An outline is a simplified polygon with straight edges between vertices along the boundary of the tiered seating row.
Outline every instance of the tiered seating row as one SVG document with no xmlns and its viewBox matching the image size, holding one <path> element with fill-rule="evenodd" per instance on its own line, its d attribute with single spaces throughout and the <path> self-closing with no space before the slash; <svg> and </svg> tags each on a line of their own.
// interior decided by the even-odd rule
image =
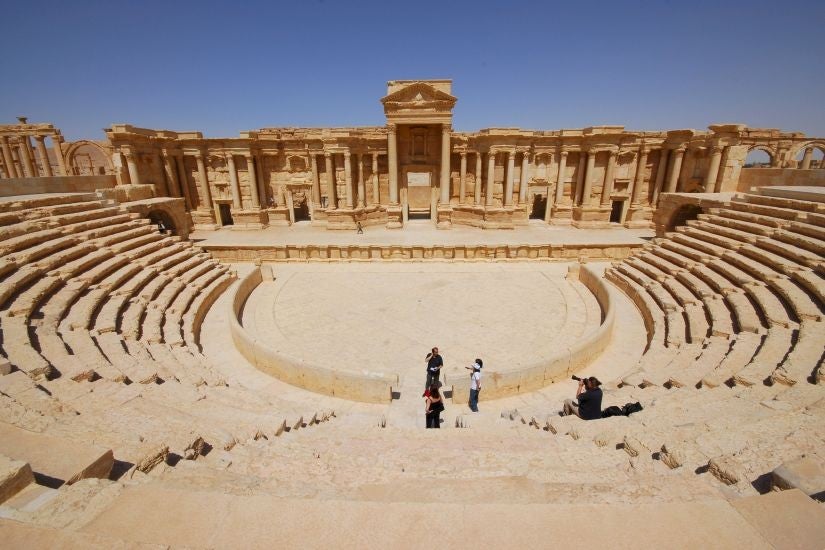
<svg viewBox="0 0 825 550">
<path fill-rule="evenodd" d="M 224 290 L 233 277 L 227 270 L 187 243 L 158 234 L 148 221 L 85 195 L 76 203 L 67 203 L 55 198 L 32 201 L 31 207 L 1 214 L 5 224 L 0 230 L 0 328 L 3 334 L 1 351 L 13 365 L 35 379 L 49 379 L 60 374 L 76 381 L 104 378 L 114 382 L 158 383 L 177 379 L 196 384 L 225 384 L 200 354 L 195 338 L 185 339 L 184 318 L 201 292 L 214 293 Z M 215 299 L 211 296 L 197 302 L 199 308 Z M 200 309 L 190 318 L 203 317 Z"/>
<path fill-rule="evenodd" d="M 791 385 L 806 381 L 816 382 L 822 379 L 825 322 L 825 208 L 818 204 L 746 195 L 732 202 L 730 208 L 716 208 L 652 243 L 627 260 L 618 263 L 606 272 L 606 278 L 624 290 L 642 311 L 651 339 L 648 351 L 623 380 L 628 385 L 681 387 L 685 386 L 708 387 L 781 383 Z"/>
</svg>

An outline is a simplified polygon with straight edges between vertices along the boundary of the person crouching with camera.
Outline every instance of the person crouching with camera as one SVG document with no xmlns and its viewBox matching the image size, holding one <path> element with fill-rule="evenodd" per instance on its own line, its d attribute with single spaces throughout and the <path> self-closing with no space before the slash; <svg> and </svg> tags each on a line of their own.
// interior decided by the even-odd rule
<svg viewBox="0 0 825 550">
<path fill-rule="evenodd" d="M 572 376 L 573 380 L 578 380 L 578 386 L 575 399 L 565 399 L 563 407 L 563 415 L 575 415 L 585 420 L 601 419 L 602 390 L 598 387 L 602 384 L 597 378 L 591 377 L 582 379 L 576 376 Z"/>
</svg>

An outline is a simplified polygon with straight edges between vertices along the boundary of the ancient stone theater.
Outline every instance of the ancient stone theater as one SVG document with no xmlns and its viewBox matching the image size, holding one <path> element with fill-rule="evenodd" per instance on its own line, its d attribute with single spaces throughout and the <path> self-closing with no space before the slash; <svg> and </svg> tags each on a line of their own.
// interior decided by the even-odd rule
<svg viewBox="0 0 825 550">
<path fill-rule="evenodd" d="M 154 130 L 116 123 L 98 140 L 67 141 L 57 127 L 23 118 L 0 127 L 0 538 L 8 548 L 235 547 L 465 547 L 474 540 L 486 547 L 548 547 L 575 541 L 614 547 L 825 548 L 825 138 L 728 122 L 699 130 L 627 130 L 622 125 L 550 130 L 490 128 L 468 133 L 453 128 L 453 111 L 461 107 L 449 80 L 388 81 L 382 127 L 264 128 L 229 138 L 206 138 L 198 131 Z M 442 359 L 435 389 L 425 387 L 434 346 Z M 594 420 L 571 413 L 600 392 Z M 573 378 L 589 378 L 586 396 Z"/>
</svg>

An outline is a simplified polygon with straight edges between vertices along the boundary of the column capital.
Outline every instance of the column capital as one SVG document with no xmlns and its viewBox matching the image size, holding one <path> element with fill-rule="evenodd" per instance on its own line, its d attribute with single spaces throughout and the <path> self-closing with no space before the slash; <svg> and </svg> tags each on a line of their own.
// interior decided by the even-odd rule
<svg viewBox="0 0 825 550">
<path fill-rule="evenodd" d="M 445 124 L 442 124 L 442 132 L 444 133 L 448 133 L 452 131 L 451 124 L 447 123 L 443 123 Z"/>
<path fill-rule="evenodd" d="M 35 140 L 41 143 L 43 143 L 46 136 L 42 135 L 34 135 Z"/>
<path fill-rule="evenodd" d="M 396 132 L 397 128 L 397 124 L 395 123 L 387 123 L 386 126 L 389 132 L 394 133 Z"/>
<path fill-rule="evenodd" d="M 561 158 L 565 158 L 567 157 L 569 152 L 566 150 L 562 149 L 559 153 L 559 154 Z"/>
<path fill-rule="evenodd" d="M 331 159 L 332 153 L 329 151 L 324 151 L 323 156 L 324 154 L 325 159 Z"/>
<path fill-rule="evenodd" d="M 351 151 L 348 149 L 346 149 L 343 153 L 345 159 L 349 159 L 351 156 Z"/>
</svg>

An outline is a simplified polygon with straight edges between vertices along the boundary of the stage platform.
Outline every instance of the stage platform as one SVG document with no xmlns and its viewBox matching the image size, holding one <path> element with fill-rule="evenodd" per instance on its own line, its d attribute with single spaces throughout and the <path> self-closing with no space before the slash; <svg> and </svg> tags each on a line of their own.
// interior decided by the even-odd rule
<svg viewBox="0 0 825 550">
<path fill-rule="evenodd" d="M 227 228 L 216 231 L 197 231 L 189 235 L 198 245 L 218 259 L 226 262 L 261 261 L 352 260 L 425 260 L 432 259 L 487 260 L 526 259 L 571 261 L 577 259 L 612 260 L 625 258 L 632 249 L 640 247 L 655 234 L 652 230 L 623 228 L 591 229 L 551 226 L 539 221 L 511 230 L 487 230 L 469 227 L 457 227 L 447 230 L 437 230 L 431 222 L 409 222 L 403 229 L 389 229 L 382 227 L 365 227 L 362 234 L 352 231 L 329 230 L 304 222 L 288 227 L 275 227 L 259 230 L 234 230 Z"/>
</svg>

